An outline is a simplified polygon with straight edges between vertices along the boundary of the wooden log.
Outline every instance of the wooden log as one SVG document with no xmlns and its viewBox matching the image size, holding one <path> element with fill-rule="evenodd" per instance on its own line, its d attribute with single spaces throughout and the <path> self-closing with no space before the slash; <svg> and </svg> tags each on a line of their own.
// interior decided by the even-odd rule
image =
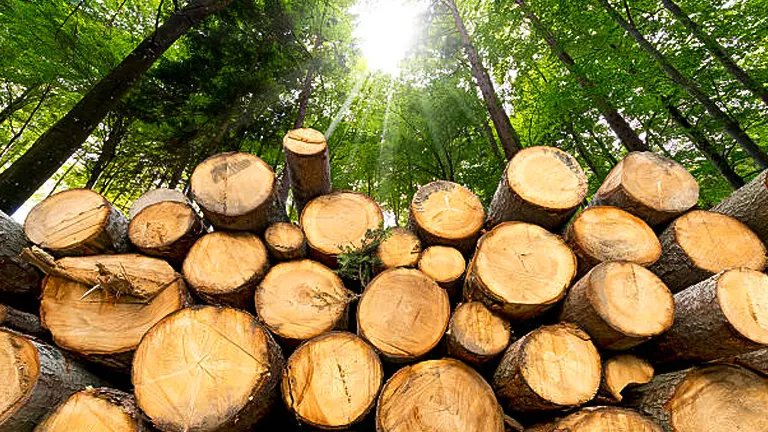
<svg viewBox="0 0 768 432">
<path fill-rule="evenodd" d="M 163 188 L 156 188 L 145 193 L 132 204 L 129 210 L 129 218 L 132 220 L 146 208 L 155 204 L 162 202 L 175 202 L 185 204 L 191 204 L 183 192 L 175 189 Z"/>
<path fill-rule="evenodd" d="M 570 218 L 586 197 L 588 190 L 587 177 L 576 159 L 567 153 L 554 147 L 539 146 L 522 149 L 509 161 L 488 210 L 488 221 L 491 226 L 504 221 L 522 221 L 538 225 L 549 230 L 558 230 Z"/>
<path fill-rule="evenodd" d="M 661 234 L 662 256 L 650 269 L 662 279 L 674 294 L 724 270 L 741 267 L 762 271 L 766 265 L 766 247 L 748 227 L 734 218 L 716 213 L 696 210 L 679 217 Z"/>
<path fill-rule="evenodd" d="M 652 365 L 645 360 L 636 356 L 629 354 L 620 354 L 603 361 L 603 376 L 598 395 L 598 399 L 606 401 L 608 403 L 620 403 L 623 399 L 622 393 L 628 386 L 648 383 L 654 376 L 655 371 Z"/>
<path fill-rule="evenodd" d="M 240 152 L 231 152 L 214 155 L 197 166 L 190 179 L 190 192 L 192 197 L 200 206 L 206 219 L 219 229 L 240 230 L 263 232 L 269 224 L 286 219 L 285 209 L 277 196 L 275 175 L 270 166 L 257 156 Z"/>
<path fill-rule="evenodd" d="M 265 232 L 264 238 L 270 257 L 277 261 L 288 261 L 302 259 L 306 256 L 307 252 L 306 240 L 303 232 L 301 228 L 293 223 L 285 222 L 279 222 L 269 226 Z"/>
<path fill-rule="evenodd" d="M 694 177 L 678 163 L 651 152 L 632 152 L 616 165 L 607 176 L 590 203 L 590 205 L 619 207 L 639 217 L 651 226 L 657 226 L 668 222 L 692 208 L 699 200 L 699 187 Z"/>
<path fill-rule="evenodd" d="M 346 248 L 360 248 L 369 230 L 377 230 L 383 226 L 384 217 L 379 204 L 369 197 L 359 193 L 347 191 L 339 191 L 318 197 L 309 202 L 301 214 L 300 224 L 304 231 L 309 248 L 309 257 L 333 268 L 337 267 L 336 256 L 344 252 Z"/>
<path fill-rule="evenodd" d="M 84 189 L 70 189 L 53 195 L 38 203 L 30 212 L 25 221 L 24 230 L 27 236 L 33 243 L 51 251 L 55 256 L 92 255 L 104 253 L 124 252 L 128 250 L 129 244 L 127 236 L 128 221 L 107 199 L 92 190 Z"/>
<path fill-rule="evenodd" d="M 461 295 L 461 288 L 466 267 L 466 262 L 460 251 L 451 246 L 431 246 L 424 251 L 418 261 L 418 269 L 434 280 L 440 286 L 447 291 L 451 300 L 458 300 Z"/>
<path fill-rule="evenodd" d="M 726 431 L 753 432 L 762 432 L 768 430 L 768 380 L 742 367 L 731 365 L 715 365 L 658 375 L 647 384 L 629 390 L 625 393 L 624 404 L 637 410 L 652 419 L 666 431 L 695 432 Z"/>
<path fill-rule="evenodd" d="M 642 347 L 642 355 L 655 364 L 713 360 L 757 350 L 768 343 L 768 276 L 760 272 L 748 269 L 741 268 L 725 271 L 676 294 L 674 324 L 667 332 Z"/>
<path fill-rule="evenodd" d="M 21 250 L 32 245 L 25 235 L 22 227 L 6 214 L 0 211 L 0 297 L 4 302 L 14 297 L 18 299 L 23 297 L 22 305 L 27 304 L 24 310 L 33 310 L 36 306 L 35 298 L 39 295 L 42 276 L 38 270 L 19 257 Z"/>
<path fill-rule="evenodd" d="M 391 230 L 391 235 L 380 244 L 376 252 L 377 257 L 381 261 L 380 265 L 382 269 L 387 269 L 401 267 L 415 267 L 418 261 L 422 251 L 421 241 L 413 232 L 401 227 L 393 227 Z"/>
<path fill-rule="evenodd" d="M 183 273 L 191 289 L 204 301 L 212 304 L 227 305 L 238 308 L 252 310 L 255 290 L 269 269 L 268 253 L 266 247 L 259 237 L 252 233 L 217 231 L 201 237 L 190 250 L 183 264 Z"/>
<path fill-rule="evenodd" d="M 100 388 L 88 388 L 74 394 L 56 408 L 35 428 L 35 432 L 68 432 L 77 431 L 100 432 L 151 432 L 150 425 L 145 420 L 136 406 L 134 397 L 130 394 L 117 390 L 104 387 Z"/>
<path fill-rule="evenodd" d="M 493 377 L 493 388 L 499 397 L 506 400 L 509 408 L 515 411 L 526 412 L 561 409 L 578 406 L 591 400 L 597 392 L 601 381 L 601 364 L 598 352 L 587 334 L 572 323 L 560 324 L 540 327 L 524 336 L 509 347 L 505 353 Z"/>
<path fill-rule="evenodd" d="M 115 297 L 101 290 L 93 291 L 87 297 L 83 297 L 92 287 L 63 278 L 48 276 L 43 283 L 43 292 L 40 313 L 42 325 L 50 331 L 57 345 L 85 357 L 89 360 L 123 371 L 129 370 L 132 355 L 143 335 L 156 323 L 169 314 L 187 305 L 190 301 L 183 279 L 178 279 L 150 301 L 127 296 Z"/>
<path fill-rule="evenodd" d="M 289 358 L 283 371 L 281 385 L 283 400 L 288 408 L 305 424 L 324 430 L 337 430 L 346 429 L 361 421 L 374 406 L 383 380 L 383 370 L 379 357 L 371 346 L 353 334 L 345 332 L 329 332 L 312 339 L 301 345 Z"/>
<path fill-rule="evenodd" d="M 529 428 L 524 431 L 528 432 L 662 432 L 662 428 L 651 420 L 633 410 L 617 407 L 600 406 L 583 408 L 561 419 Z"/>
<path fill-rule="evenodd" d="M 767 179 L 768 169 L 757 175 L 753 180 L 733 193 L 710 210 L 736 218 L 745 224 L 760 238 L 763 243 L 768 243 L 768 177 Z"/>
<path fill-rule="evenodd" d="M 580 275 L 584 274 L 599 263 L 610 261 L 626 261 L 633 262 L 645 267 L 649 266 L 658 260 L 662 252 L 660 242 L 653 230 L 641 219 L 627 212 L 615 207 L 598 206 L 588 208 L 578 214 L 568 226 L 564 234 L 565 241 L 572 249 L 578 258 Z"/>
<path fill-rule="evenodd" d="M 319 131 L 308 128 L 300 128 L 288 132 L 283 139 L 283 146 L 288 171 L 289 169 L 294 201 L 299 215 L 307 203 L 314 198 L 331 192 L 331 181 L 328 148 L 325 136 Z"/>
<path fill-rule="evenodd" d="M 740 355 L 735 358 L 734 362 L 738 364 L 768 376 L 768 348 L 764 348 L 759 350 Z"/>
<path fill-rule="evenodd" d="M 197 431 L 202 432 L 225 431 L 246 431 L 268 413 L 279 396 L 278 385 L 284 362 L 280 348 L 269 333 L 248 313 L 232 308 L 209 306 L 197 306 L 179 311 L 167 317 L 147 332 L 136 352 L 132 377 L 137 404 L 157 428 L 163 431 Z"/>
<path fill-rule="evenodd" d="M 169 196 L 159 188 L 144 195 L 134 205 L 131 209 L 131 219 L 128 229 L 128 235 L 131 243 L 147 255 L 162 257 L 177 263 L 182 262 L 189 250 L 197 239 L 205 233 L 205 227 L 202 220 L 183 195 L 179 197 L 180 191 L 171 191 Z M 136 209 L 140 210 L 133 214 Z"/>
<path fill-rule="evenodd" d="M 39 316 L 15 309 L 9 306 L 0 304 L 0 326 L 31 336 L 44 340 L 49 340 L 51 336 L 49 332 L 42 327 Z"/>
<path fill-rule="evenodd" d="M 0 432 L 31 432 L 52 407 L 66 399 L 73 393 L 89 385 L 94 386 L 104 385 L 103 381 L 93 375 L 81 364 L 56 348 L 52 346 L 7 330 L 0 329 L 0 380 L 2 387 L 0 394 Z"/>
<path fill-rule="evenodd" d="M 382 272 L 369 283 L 360 299 L 357 312 L 358 334 L 372 344 L 386 361 L 405 362 L 417 359 L 425 355 L 439 343 L 446 330 L 450 315 L 450 306 L 447 293 L 426 275 L 416 269 L 398 268 Z"/>
<path fill-rule="evenodd" d="M 464 298 L 468 301 L 476 300 L 485 303 L 492 311 L 500 313 L 511 320 L 523 320 L 535 317 L 546 311 L 563 298 L 576 273 L 578 260 L 571 250 L 559 237 L 535 225 L 519 222 L 504 222 L 487 233 L 479 240 L 477 249 L 469 265 L 464 286 Z"/>
<path fill-rule="evenodd" d="M 446 335 L 447 349 L 448 355 L 464 361 L 472 365 L 478 366 L 494 358 L 503 352 L 509 344 L 513 336 L 508 322 L 492 313 L 483 303 L 477 302 L 461 303 L 454 312 L 451 318 Z"/>
<path fill-rule="evenodd" d="M 408 223 L 408 229 L 417 234 L 425 246 L 442 245 L 455 247 L 464 254 L 470 254 L 474 249 L 485 218 L 485 214 L 482 204 L 476 195 L 463 186 L 447 181 L 440 180 L 422 186 L 418 189 L 411 202 Z"/>
<path fill-rule="evenodd" d="M 623 350 L 628 349 L 664 332 L 672 326 L 674 315 L 674 298 L 662 281 L 651 272 L 640 265 L 625 261 L 605 262 L 595 267 L 569 290 L 560 314 L 560 320 L 575 323 L 590 335 L 594 344 L 602 349 L 615 350 Z"/>
<path fill-rule="evenodd" d="M 262 323 L 275 335 L 283 341 L 293 345 L 334 329 L 345 330 L 348 323 L 348 306 L 356 298 L 355 294 L 345 288 L 341 278 L 324 265 L 310 260 L 302 260 L 281 263 L 270 269 L 256 291 L 255 304 L 257 315 Z"/>
<path fill-rule="evenodd" d="M 488 383 L 475 371 L 458 360 L 451 359 L 425 361 L 414 365 L 401 368 L 389 379 L 382 389 L 376 412 L 376 432 L 419 432 L 423 431 L 440 432 L 460 431 L 465 432 L 504 432 L 504 415 Z"/>
</svg>

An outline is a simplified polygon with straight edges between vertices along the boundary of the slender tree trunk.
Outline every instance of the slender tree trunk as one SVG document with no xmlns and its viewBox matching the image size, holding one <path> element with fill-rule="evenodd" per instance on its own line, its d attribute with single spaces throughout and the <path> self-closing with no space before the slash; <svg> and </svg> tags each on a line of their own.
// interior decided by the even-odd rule
<svg viewBox="0 0 768 432">
<path fill-rule="evenodd" d="M 600 171 L 594 161 L 592 160 L 591 155 L 580 136 L 574 130 L 572 121 L 569 120 L 566 125 L 568 132 L 573 139 L 576 149 L 579 154 L 584 160 L 592 172 L 597 176 L 601 178 L 603 177 Z"/>
<path fill-rule="evenodd" d="M 704 93 L 700 87 L 692 80 L 687 78 L 676 68 L 672 65 L 668 59 L 645 38 L 635 26 L 620 15 L 608 0 L 597 0 L 617 23 L 623 29 L 632 36 L 640 47 L 650 55 L 674 83 L 678 84 L 684 89 L 704 107 L 712 118 L 721 123 L 724 129 L 754 160 L 762 169 L 768 168 L 768 154 L 757 145 L 741 127 L 738 122 L 722 111 L 712 99 Z"/>
<path fill-rule="evenodd" d="M 483 131 L 488 141 L 490 149 L 497 161 L 499 161 L 500 165 L 504 166 L 504 159 L 499 151 L 497 144 L 496 139 L 490 126 L 487 122 L 487 120 L 483 120 L 482 125 Z"/>
<path fill-rule="evenodd" d="M 603 156 L 607 158 L 611 164 L 611 166 L 616 165 L 618 161 L 611 151 L 607 147 L 603 141 L 591 128 L 587 128 L 588 132 L 598 146 Z"/>
<path fill-rule="evenodd" d="M 223 9 L 232 0 L 196 0 L 188 6 L 173 13 L 164 24 L 160 26 L 99 82 L 61 119 L 38 139 L 28 151 L 0 175 L 0 209 L 10 214 L 23 204 L 45 181 L 53 175 L 82 144 L 95 128 L 137 81 L 171 45 L 191 27 L 211 14 Z"/>
<path fill-rule="evenodd" d="M 40 86 L 38 85 L 32 85 L 23 91 L 20 95 L 15 97 L 0 113 L 0 124 L 4 123 L 9 117 L 19 110 L 23 108 L 31 102 L 30 98 L 30 94 Z"/>
<path fill-rule="evenodd" d="M 0 155 L 1 158 L 5 158 L 6 154 L 12 149 L 13 145 L 23 134 L 29 124 L 34 117 L 37 112 L 40 108 L 47 97 L 53 85 L 49 84 L 43 92 L 38 102 L 21 127 L 14 135 L 9 141 L 3 149 Z"/>
<path fill-rule="evenodd" d="M 101 151 L 95 165 L 92 169 L 88 179 L 84 187 L 92 190 L 96 182 L 104 170 L 112 161 L 116 154 L 117 147 L 126 134 L 128 125 L 125 118 L 122 114 L 117 113 L 112 127 L 107 137 L 102 146 Z"/>
</svg>

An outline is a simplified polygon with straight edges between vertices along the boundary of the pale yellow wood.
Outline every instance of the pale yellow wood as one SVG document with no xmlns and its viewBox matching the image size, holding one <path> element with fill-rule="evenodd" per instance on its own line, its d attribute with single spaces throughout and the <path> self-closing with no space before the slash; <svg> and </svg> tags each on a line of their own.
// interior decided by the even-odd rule
<svg viewBox="0 0 768 432">
<path fill-rule="evenodd" d="M 501 353 L 509 344 L 512 338 L 512 333 L 508 322 L 495 315 L 483 304 L 479 302 L 460 303 L 452 315 L 447 332 L 448 346 L 448 353 L 455 357 L 472 364 L 479 364 Z"/>
<path fill-rule="evenodd" d="M 192 230 L 198 222 L 198 218 L 192 208 L 188 204 L 172 201 L 165 201 L 145 207 L 133 217 L 129 226 L 129 237 L 132 243 L 139 248 L 157 249 L 169 246 L 180 240 Z"/>
<path fill-rule="evenodd" d="M 414 267 L 417 263 L 422 250 L 421 242 L 417 236 L 409 230 L 399 227 L 393 227 L 391 231 L 391 235 L 384 241 L 379 246 L 376 253 L 381 262 L 381 266 L 386 269 L 400 267 Z"/>
<path fill-rule="evenodd" d="M 584 199 L 588 191 L 587 177 L 574 157 L 556 148 L 539 146 L 523 149 L 516 154 L 508 166 L 505 174 L 510 188 L 526 202 L 544 208 L 554 210 L 565 210 L 578 206 Z"/>
<path fill-rule="evenodd" d="M 40 362 L 37 351 L 34 345 L 22 337 L 2 330 L 0 334 L 0 384 L 0 426 L 22 406 L 31 395 L 36 384 L 40 373 Z"/>
<path fill-rule="evenodd" d="M 283 146 L 296 155 L 305 156 L 311 156 L 325 151 L 327 147 L 325 136 L 320 132 L 314 129 L 308 128 L 300 128 L 289 131 L 285 136 L 283 140 Z"/>
<path fill-rule="evenodd" d="M 636 356 L 629 354 L 621 354 L 610 358 L 603 363 L 603 381 L 601 385 L 601 391 L 605 392 L 616 401 L 621 402 L 623 398 L 622 391 L 628 386 L 648 383 L 654 377 L 654 369 L 652 365 L 645 360 Z"/>
<path fill-rule="evenodd" d="M 77 431 L 98 432 L 139 432 L 146 429 L 140 429 L 136 420 L 117 404 L 111 402 L 105 398 L 95 396 L 91 390 L 85 390 L 74 394 L 64 403 L 55 409 L 47 419 L 35 428 L 35 432 L 73 432 Z"/>
<path fill-rule="evenodd" d="M 717 297 L 721 310 L 728 321 L 743 337 L 758 344 L 768 345 L 768 276 L 760 272 L 744 268 L 727 271 L 720 276 L 717 285 Z"/>
<path fill-rule="evenodd" d="M 450 246 L 431 246 L 424 251 L 421 256 L 418 263 L 418 268 L 428 276 L 439 283 L 448 283 L 458 280 L 465 272 L 466 262 L 461 253 L 456 249 L 451 247 Z"/>
<path fill-rule="evenodd" d="M 303 258 L 306 254 L 306 242 L 304 234 L 301 228 L 292 223 L 286 222 L 278 222 L 269 226 L 265 232 L 264 236 L 264 240 L 271 256 L 275 259 L 281 261 Z"/>
<path fill-rule="evenodd" d="M 413 198 L 410 208 L 411 216 L 417 225 L 429 235 L 440 239 L 453 240 L 461 240 L 473 236 L 481 229 L 485 215 L 483 207 L 476 195 L 461 185 L 445 181 L 439 181 L 422 186 Z"/>
<path fill-rule="evenodd" d="M 584 408 L 556 422 L 549 427 L 535 430 L 537 432 L 662 432 L 661 428 L 651 420 L 634 411 L 624 408 L 603 406 Z"/>
</svg>

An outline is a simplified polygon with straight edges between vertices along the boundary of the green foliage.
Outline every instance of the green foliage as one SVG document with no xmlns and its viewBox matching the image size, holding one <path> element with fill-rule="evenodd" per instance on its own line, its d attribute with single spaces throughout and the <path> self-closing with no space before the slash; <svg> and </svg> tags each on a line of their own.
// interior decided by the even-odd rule
<svg viewBox="0 0 768 432">
<path fill-rule="evenodd" d="M 343 252 L 337 256 L 339 268 L 335 272 L 342 277 L 357 281 L 364 287 L 370 282 L 381 262 L 376 252 L 381 243 L 391 236 L 392 231 L 391 228 L 384 228 L 382 224 L 378 229 L 372 230 L 367 230 L 364 238 L 359 246 L 355 245 L 338 245 Z"/>
</svg>

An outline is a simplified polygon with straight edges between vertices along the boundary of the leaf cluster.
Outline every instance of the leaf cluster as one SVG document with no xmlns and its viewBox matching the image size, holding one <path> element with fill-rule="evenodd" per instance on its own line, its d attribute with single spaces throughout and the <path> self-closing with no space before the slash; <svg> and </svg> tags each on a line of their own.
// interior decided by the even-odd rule
<svg viewBox="0 0 768 432">
<path fill-rule="evenodd" d="M 363 288 L 370 282 L 381 264 L 381 261 L 377 254 L 378 247 L 387 239 L 392 235 L 392 228 L 384 228 L 382 224 L 378 229 L 368 229 L 359 246 L 349 244 L 338 246 L 343 251 L 337 257 L 339 267 L 335 272 L 342 277 L 359 282 Z"/>
</svg>

